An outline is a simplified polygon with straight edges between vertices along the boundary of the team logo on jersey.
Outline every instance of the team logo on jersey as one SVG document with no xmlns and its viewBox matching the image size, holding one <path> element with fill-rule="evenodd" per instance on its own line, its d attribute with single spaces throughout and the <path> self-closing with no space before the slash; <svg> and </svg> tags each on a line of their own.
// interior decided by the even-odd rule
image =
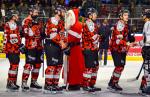
<svg viewBox="0 0 150 97">
<path fill-rule="evenodd" d="M 29 35 L 29 36 L 33 36 L 33 32 L 31 28 L 29 28 L 29 33 L 28 31 Z"/>
<path fill-rule="evenodd" d="M 123 22 L 118 21 L 117 26 L 117 30 L 119 31 L 123 31 L 123 30 L 125 26 L 125 24 L 121 23 Z"/>
<path fill-rule="evenodd" d="M 90 32 L 94 32 L 95 26 L 94 28 L 94 23 L 91 21 L 86 21 L 86 23 Z"/>
<path fill-rule="evenodd" d="M 10 40 L 11 44 L 13 44 L 18 43 L 17 34 L 10 34 Z"/>
<path fill-rule="evenodd" d="M 121 63 L 124 64 L 126 62 L 123 60 L 121 60 Z"/>
<path fill-rule="evenodd" d="M 36 47 L 37 46 L 37 42 L 32 42 L 32 47 Z"/>
<path fill-rule="evenodd" d="M 36 59 L 36 58 L 30 55 L 28 55 L 29 60 L 31 61 L 35 61 Z"/>
<path fill-rule="evenodd" d="M 53 18 L 52 16 L 51 21 L 54 25 L 58 25 L 58 21 L 54 16 Z"/>
<path fill-rule="evenodd" d="M 53 57 L 52 56 L 52 60 L 54 64 L 58 63 L 58 59 L 57 59 Z"/>
<path fill-rule="evenodd" d="M 15 30 L 17 28 L 17 24 L 15 23 L 8 22 L 10 29 L 11 30 Z"/>
</svg>

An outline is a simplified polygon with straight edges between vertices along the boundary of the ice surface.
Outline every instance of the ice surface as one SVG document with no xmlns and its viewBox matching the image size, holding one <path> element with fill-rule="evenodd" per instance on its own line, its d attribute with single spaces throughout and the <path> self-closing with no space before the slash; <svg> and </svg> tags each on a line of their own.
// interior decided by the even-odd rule
<svg viewBox="0 0 150 97">
<path fill-rule="evenodd" d="M 105 66 L 100 66 L 98 74 L 98 77 L 96 86 L 102 88 L 102 90 L 101 92 L 97 92 L 95 95 L 89 94 L 82 94 L 82 92 L 81 91 L 77 91 L 73 92 L 74 91 L 66 92 L 66 91 L 62 94 L 53 95 L 51 94 L 44 94 L 41 92 L 22 92 L 21 90 L 18 92 L 13 93 L 11 92 L 6 92 L 6 88 L 7 75 L 9 67 L 9 63 L 7 59 L 0 59 L 0 97 L 59 97 L 57 96 L 66 97 L 71 97 L 69 96 L 76 97 L 92 97 L 90 96 L 99 97 L 138 97 L 135 95 L 125 95 L 109 92 L 111 91 L 107 90 L 107 83 L 108 83 L 112 73 L 114 66 L 113 68 L 113 63 L 112 61 L 108 61 L 108 65 L 104 67 Z M 119 84 L 124 88 L 124 92 L 133 93 L 137 93 L 140 85 L 140 82 L 141 78 L 137 81 L 131 82 L 127 82 L 127 79 L 131 79 L 136 77 L 139 71 L 142 64 L 142 61 L 128 61 L 126 64 L 125 68 L 121 77 L 121 79 Z M 19 66 L 18 83 L 20 86 L 21 84 L 21 76 L 23 71 L 24 59 L 21 59 L 20 65 Z M 41 67 L 39 79 L 38 80 L 39 84 L 44 85 L 44 79 L 42 76 L 42 69 Z M 60 85 L 63 85 L 63 81 L 64 80 L 60 79 Z M 30 80 L 29 79 L 28 84 L 30 84 Z M 45 66 L 46 68 L 46 65 Z"/>
</svg>

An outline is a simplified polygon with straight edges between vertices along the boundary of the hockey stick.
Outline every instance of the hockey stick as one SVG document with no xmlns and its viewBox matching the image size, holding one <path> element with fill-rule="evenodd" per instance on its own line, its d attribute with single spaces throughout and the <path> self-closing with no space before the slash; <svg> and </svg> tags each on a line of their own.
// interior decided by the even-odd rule
<svg viewBox="0 0 150 97">
<path fill-rule="evenodd" d="M 45 52 L 43 47 L 42 55 L 43 59 L 42 62 L 43 60 L 42 64 L 43 62 L 42 67 L 43 67 L 42 70 L 42 77 L 44 78 L 45 71 L 45 67 L 44 64 L 45 66 L 44 61 L 44 52 Z M 42 45 L 44 48 L 44 39 L 42 39 Z"/>
<path fill-rule="evenodd" d="M 127 79 L 127 82 L 131 82 L 135 81 L 139 79 L 141 73 L 144 66 L 144 63 L 143 63 L 138 74 L 135 78 Z"/>
<path fill-rule="evenodd" d="M 68 68 L 68 56 L 64 54 L 64 64 L 63 68 L 64 72 L 64 82 L 67 86 L 67 80 Z M 67 13 L 65 13 L 65 28 L 66 26 L 66 19 Z M 66 38 L 68 36 L 66 31 Z"/>
<path fill-rule="evenodd" d="M 44 61 L 44 49 L 43 50 L 43 65 L 42 72 L 42 76 L 44 79 L 45 69 L 45 68 L 44 64 L 45 66 Z M 45 11 L 43 9 L 43 14 L 45 18 L 46 16 Z M 44 46 L 44 39 L 42 39 L 42 44 L 44 48 Z M 44 27 L 45 27 L 45 26 L 44 25 Z M 43 29 L 43 31 L 44 31 L 44 30 Z"/>
</svg>

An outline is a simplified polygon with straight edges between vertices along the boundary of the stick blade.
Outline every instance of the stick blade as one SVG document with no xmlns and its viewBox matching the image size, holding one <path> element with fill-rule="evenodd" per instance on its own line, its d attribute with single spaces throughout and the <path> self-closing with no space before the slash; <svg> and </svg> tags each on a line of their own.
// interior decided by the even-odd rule
<svg viewBox="0 0 150 97">
<path fill-rule="evenodd" d="M 126 82 L 132 82 L 137 81 L 137 78 L 131 78 L 126 80 L 128 81 Z"/>
</svg>

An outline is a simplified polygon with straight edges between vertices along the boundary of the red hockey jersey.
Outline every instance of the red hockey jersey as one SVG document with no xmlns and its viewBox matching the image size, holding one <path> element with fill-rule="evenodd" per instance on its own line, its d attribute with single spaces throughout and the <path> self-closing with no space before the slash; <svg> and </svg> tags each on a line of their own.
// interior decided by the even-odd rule
<svg viewBox="0 0 150 97">
<path fill-rule="evenodd" d="M 20 53 L 19 48 L 21 43 L 21 39 L 20 35 L 19 28 L 15 22 L 7 22 L 4 27 L 4 43 L 3 52 L 8 53 Z"/>
<path fill-rule="evenodd" d="M 113 30 L 112 37 L 110 43 L 110 50 L 112 51 L 123 52 L 127 52 L 129 48 L 127 39 L 128 35 L 128 31 L 129 33 L 128 29 L 128 25 L 123 23 L 122 21 L 118 21 L 116 25 L 114 27 L 114 32 Z"/>
<path fill-rule="evenodd" d="M 22 23 L 24 33 L 25 39 L 25 47 L 28 49 L 32 49 L 36 48 L 40 50 L 43 49 L 42 43 L 42 39 L 41 34 L 42 33 L 41 30 L 42 29 L 40 24 L 39 23 L 35 24 L 34 24 L 32 19 L 28 18 L 25 18 Z"/>
<path fill-rule="evenodd" d="M 59 20 L 54 17 L 52 17 L 47 21 L 45 33 L 46 35 L 46 39 L 50 39 L 52 42 L 56 43 L 56 44 L 61 46 L 60 43 L 61 40 L 66 40 L 65 36 L 64 35 L 64 30 L 65 32 L 64 27 L 64 21 L 63 20 Z"/>
<path fill-rule="evenodd" d="M 85 50 L 83 49 L 97 50 L 98 48 L 98 43 L 100 38 L 98 34 L 98 28 L 96 24 L 91 20 L 90 19 L 86 21 L 83 26 L 82 41 L 82 49 Z"/>
</svg>

